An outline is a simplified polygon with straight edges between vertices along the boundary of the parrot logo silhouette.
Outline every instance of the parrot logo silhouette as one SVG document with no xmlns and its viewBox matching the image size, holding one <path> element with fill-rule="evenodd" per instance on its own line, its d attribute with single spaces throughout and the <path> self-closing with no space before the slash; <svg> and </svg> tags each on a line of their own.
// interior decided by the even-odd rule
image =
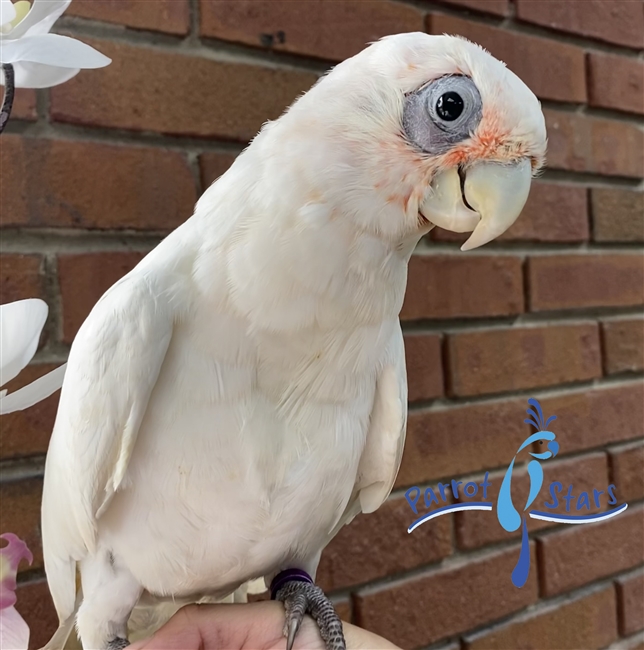
<svg viewBox="0 0 644 650">
<path fill-rule="evenodd" d="M 530 417 L 524 421 L 534 427 L 538 431 L 531 435 L 522 443 L 508 467 L 504 476 L 497 502 L 497 518 L 502 527 L 509 532 L 514 532 L 522 525 L 522 541 L 520 555 L 512 574 L 512 582 L 515 586 L 520 588 L 526 583 L 530 568 L 530 552 L 526 516 L 526 512 L 539 493 L 543 483 L 543 470 L 540 461 L 555 457 L 559 450 L 559 445 L 555 438 L 555 434 L 547 430 L 548 425 L 556 418 L 555 414 L 544 421 L 542 409 L 537 399 L 530 398 L 528 402 L 531 407 L 526 412 Z M 527 468 L 530 481 L 529 494 L 521 513 L 516 508 L 512 500 L 511 490 L 513 469 L 517 455 L 525 448 L 537 441 L 541 444 L 547 442 L 547 451 L 540 453 L 529 452 L 534 459 L 529 462 Z"/>
<path fill-rule="evenodd" d="M 549 490 L 550 500 L 543 503 L 544 511 L 532 508 L 543 486 L 544 475 L 541 462 L 556 457 L 560 450 L 555 434 L 548 429 L 557 416 L 553 415 L 545 420 L 540 402 L 530 397 L 527 412 L 529 418 L 523 421 L 535 428 L 536 432 L 527 437 L 519 447 L 505 472 L 496 504 L 496 516 L 503 529 L 509 532 L 516 532 L 522 526 L 522 539 L 519 557 L 511 577 L 514 586 L 520 588 L 526 584 L 530 570 L 530 551 L 527 524 L 528 518 L 559 524 L 590 524 L 604 521 L 623 513 L 628 507 L 627 502 L 617 506 L 616 486 L 610 483 L 605 490 L 594 489 L 575 493 L 573 483 L 569 484 L 567 492 L 562 493 L 564 486 L 559 480 L 550 482 Z M 408 534 L 428 521 L 443 515 L 468 510 L 491 511 L 495 508 L 491 498 L 488 502 L 487 489 L 490 485 L 487 471 L 483 480 L 479 483 L 473 481 L 467 482 L 459 493 L 459 487 L 464 481 L 439 482 L 437 488 L 412 486 L 405 493 L 405 497 L 416 518 L 407 529 Z M 531 458 L 527 465 L 529 481 L 529 493 L 525 502 L 518 510 L 512 496 L 512 478 L 517 457 L 526 447 Z M 606 494 L 607 505 L 617 507 L 599 512 L 591 512 L 591 498 L 597 510 L 602 507 L 600 496 Z M 426 512 L 419 516 L 417 505 L 423 495 Z M 537 451 L 531 446 L 535 443 L 545 445 L 546 451 Z M 565 505 L 565 513 L 554 512 L 560 505 Z M 576 514 L 571 514 L 571 503 L 576 505 Z M 482 500 L 476 499 L 480 489 Z M 448 502 L 450 491 L 454 501 Z M 439 496 L 446 505 L 440 506 Z"/>
</svg>

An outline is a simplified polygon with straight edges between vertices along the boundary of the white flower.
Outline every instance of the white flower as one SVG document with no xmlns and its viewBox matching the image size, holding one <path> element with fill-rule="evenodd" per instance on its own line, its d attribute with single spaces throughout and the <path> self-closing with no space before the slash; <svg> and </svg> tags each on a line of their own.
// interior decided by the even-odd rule
<svg viewBox="0 0 644 650">
<path fill-rule="evenodd" d="M 46 303 L 38 299 L 28 299 L 0 306 L 0 387 L 15 377 L 29 362 L 36 352 L 41 332 L 47 318 L 48 310 Z M 66 363 L 24 387 L 8 395 L 6 390 L 0 391 L 0 415 L 27 408 L 44 399 L 62 386 Z"/>
<path fill-rule="evenodd" d="M 54 23 L 66 9 L 72 0 L 35 0 L 31 6 L 26 0 L 13 3 L 9 0 L 0 0 L 0 64 L 13 64 L 15 72 L 15 87 L 40 88 L 55 86 L 68 80 L 77 74 L 80 69 L 105 67 L 111 60 L 90 46 L 69 37 L 49 33 Z M 4 84 L 4 73 L 0 72 L 0 84 Z"/>
</svg>

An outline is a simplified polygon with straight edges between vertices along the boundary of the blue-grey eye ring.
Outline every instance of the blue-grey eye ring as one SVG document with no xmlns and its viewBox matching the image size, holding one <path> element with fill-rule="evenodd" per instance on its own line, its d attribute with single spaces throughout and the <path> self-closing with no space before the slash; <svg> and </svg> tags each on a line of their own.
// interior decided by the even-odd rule
<svg viewBox="0 0 644 650">
<path fill-rule="evenodd" d="M 482 115 L 482 102 L 480 94 L 472 79 L 463 75 L 446 75 L 430 82 L 406 97 L 403 115 L 403 129 L 409 140 L 424 151 L 431 154 L 440 154 L 449 150 L 453 145 L 470 137 L 480 122 Z"/>
</svg>

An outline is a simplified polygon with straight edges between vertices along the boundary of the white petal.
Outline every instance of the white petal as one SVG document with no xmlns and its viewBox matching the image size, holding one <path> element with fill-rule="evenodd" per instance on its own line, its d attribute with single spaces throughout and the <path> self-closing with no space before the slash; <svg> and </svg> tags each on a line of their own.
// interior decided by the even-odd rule
<svg viewBox="0 0 644 650">
<path fill-rule="evenodd" d="M 0 414 L 5 414 L 28 408 L 48 397 L 56 391 L 61 388 L 66 370 L 66 364 L 63 365 L 53 370 L 24 387 L 6 396 L 0 396 Z"/>
<path fill-rule="evenodd" d="M 15 80 L 15 87 L 22 88 L 44 88 L 51 87 L 65 82 L 75 76 L 80 70 L 78 69 L 54 67 L 38 63 L 24 62 L 19 62 L 14 64 Z M 4 76 L 0 69 L 0 85 L 4 85 Z"/>
<path fill-rule="evenodd" d="M 30 631 L 27 624 L 14 607 L 10 607 L 0 611 L 0 647 L 4 650 L 27 650 L 29 641 Z"/>
<path fill-rule="evenodd" d="M 11 22 L 15 18 L 16 14 L 15 9 L 11 0 L 0 0 L 0 26 L 4 25 Z"/>
<path fill-rule="evenodd" d="M 45 35 L 26 36 L 18 40 L 4 41 L 0 53 L 1 63 L 12 63 L 20 61 L 39 63 L 56 67 L 90 69 L 103 67 L 109 64 L 111 60 L 90 46 L 69 37 L 55 34 L 43 34 Z"/>
<path fill-rule="evenodd" d="M 0 306 L 0 387 L 17 375 L 29 362 L 36 352 L 41 332 L 48 314 L 48 308 L 45 302 L 39 299 L 28 299 Z"/>
<path fill-rule="evenodd" d="M 34 0 L 32 7 L 27 15 L 11 32 L 8 36 L 11 39 L 16 39 L 28 34 L 32 35 L 45 34 L 49 32 L 54 23 L 70 4 L 71 0 Z"/>
</svg>

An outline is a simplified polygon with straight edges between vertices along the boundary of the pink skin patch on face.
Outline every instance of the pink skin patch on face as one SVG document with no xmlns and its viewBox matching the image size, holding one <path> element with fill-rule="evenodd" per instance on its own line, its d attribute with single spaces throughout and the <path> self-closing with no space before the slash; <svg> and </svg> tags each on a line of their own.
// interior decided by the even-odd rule
<svg viewBox="0 0 644 650">
<path fill-rule="evenodd" d="M 500 117 L 495 111 L 484 108 L 480 124 L 475 134 L 466 142 L 457 146 L 444 157 L 443 164 L 450 166 L 455 166 L 478 160 L 494 159 L 501 162 L 508 161 L 521 157 L 525 154 L 523 145 L 519 143 L 513 143 L 510 134 L 501 125 Z"/>
<path fill-rule="evenodd" d="M 523 143 L 513 143 L 506 133 L 498 131 L 483 130 L 476 134 L 466 143 L 456 147 L 443 157 L 443 165 L 451 167 L 479 160 L 492 160 L 500 162 L 510 162 L 529 155 Z M 533 168 L 537 167 L 540 163 L 532 157 L 531 163 Z"/>
<path fill-rule="evenodd" d="M 521 138 L 515 137 L 501 125 L 498 114 L 484 109 L 482 120 L 476 133 L 466 142 L 456 147 L 444 156 L 441 164 L 447 166 L 456 166 L 482 160 L 492 160 L 500 162 L 512 162 L 529 156 L 533 170 L 539 169 L 543 165 L 543 160 L 535 155 Z"/>
</svg>

